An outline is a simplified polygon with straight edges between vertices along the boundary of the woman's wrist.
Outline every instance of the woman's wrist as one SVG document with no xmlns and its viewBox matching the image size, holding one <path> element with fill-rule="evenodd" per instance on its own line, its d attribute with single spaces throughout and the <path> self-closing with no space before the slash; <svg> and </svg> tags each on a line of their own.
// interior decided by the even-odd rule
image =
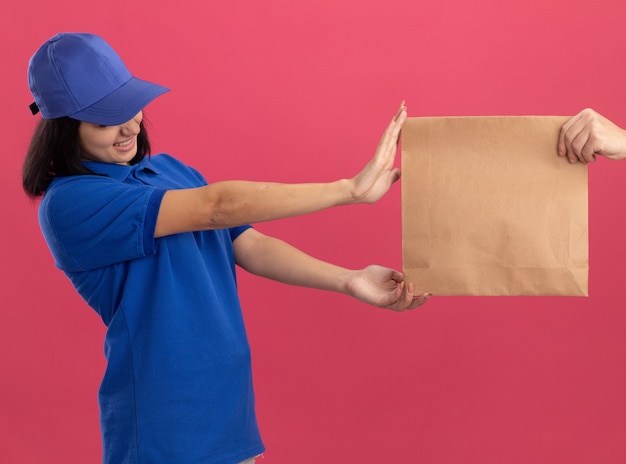
<svg viewBox="0 0 626 464">
<path fill-rule="evenodd" d="M 340 200 L 336 206 L 357 204 L 362 202 L 362 198 L 357 197 L 355 194 L 355 179 L 342 179 L 335 182 L 337 185 Z"/>
</svg>

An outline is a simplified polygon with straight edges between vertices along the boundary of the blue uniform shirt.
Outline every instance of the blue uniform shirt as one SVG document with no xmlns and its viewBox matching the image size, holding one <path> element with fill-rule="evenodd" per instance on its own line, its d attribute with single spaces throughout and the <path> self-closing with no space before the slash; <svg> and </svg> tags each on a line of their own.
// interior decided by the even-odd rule
<svg viewBox="0 0 626 464">
<path fill-rule="evenodd" d="M 255 417 L 249 348 L 237 292 L 232 242 L 248 227 L 178 234 L 155 239 L 154 232 L 160 202 L 166 190 L 196 187 L 207 184 L 199 173 L 167 155 L 162 154 L 145 159 L 134 167 L 86 161 L 87 168 L 100 175 L 83 175 L 55 178 L 42 200 L 39 211 L 40 225 L 57 265 L 70 279 L 78 292 L 99 315 L 107 326 L 105 345 L 107 367 L 99 392 L 104 458 L 106 464 L 147 463 L 235 463 L 264 452 Z"/>
</svg>

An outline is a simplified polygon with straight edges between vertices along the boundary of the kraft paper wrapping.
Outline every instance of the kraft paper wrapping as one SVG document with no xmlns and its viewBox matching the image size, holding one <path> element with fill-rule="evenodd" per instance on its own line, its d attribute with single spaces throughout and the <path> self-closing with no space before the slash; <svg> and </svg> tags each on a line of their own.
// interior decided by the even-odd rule
<svg viewBox="0 0 626 464">
<path fill-rule="evenodd" d="M 435 295 L 525 295 L 588 296 L 588 216 L 587 167 L 579 163 L 572 165 L 564 158 L 557 156 L 558 133 L 567 117 L 543 116 L 512 117 L 463 117 L 407 118 L 402 130 L 402 218 L 403 266 L 407 281 L 415 283 L 415 292 L 429 292 Z"/>
</svg>

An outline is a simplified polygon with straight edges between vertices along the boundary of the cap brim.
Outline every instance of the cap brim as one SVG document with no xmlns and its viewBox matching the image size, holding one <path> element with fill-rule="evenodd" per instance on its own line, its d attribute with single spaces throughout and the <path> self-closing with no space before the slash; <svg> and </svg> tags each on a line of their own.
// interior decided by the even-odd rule
<svg viewBox="0 0 626 464">
<path fill-rule="evenodd" d="M 122 124 L 130 120 L 146 106 L 157 97 L 170 90 L 168 88 L 146 81 L 133 77 L 116 90 L 99 101 L 80 111 L 69 115 L 71 118 L 95 124 L 109 126 Z"/>
</svg>

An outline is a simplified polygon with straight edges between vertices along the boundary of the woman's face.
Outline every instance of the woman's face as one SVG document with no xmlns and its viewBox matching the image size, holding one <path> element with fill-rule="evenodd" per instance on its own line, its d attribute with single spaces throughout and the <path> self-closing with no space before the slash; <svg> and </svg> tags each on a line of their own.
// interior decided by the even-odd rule
<svg viewBox="0 0 626 464">
<path fill-rule="evenodd" d="M 137 136 L 140 131 L 140 126 L 143 116 L 141 111 L 129 121 L 123 124 L 115 126 L 103 126 L 81 121 L 79 128 L 80 145 L 83 152 L 83 156 L 85 160 L 119 164 L 128 164 L 135 156 L 137 152 Z"/>
</svg>

